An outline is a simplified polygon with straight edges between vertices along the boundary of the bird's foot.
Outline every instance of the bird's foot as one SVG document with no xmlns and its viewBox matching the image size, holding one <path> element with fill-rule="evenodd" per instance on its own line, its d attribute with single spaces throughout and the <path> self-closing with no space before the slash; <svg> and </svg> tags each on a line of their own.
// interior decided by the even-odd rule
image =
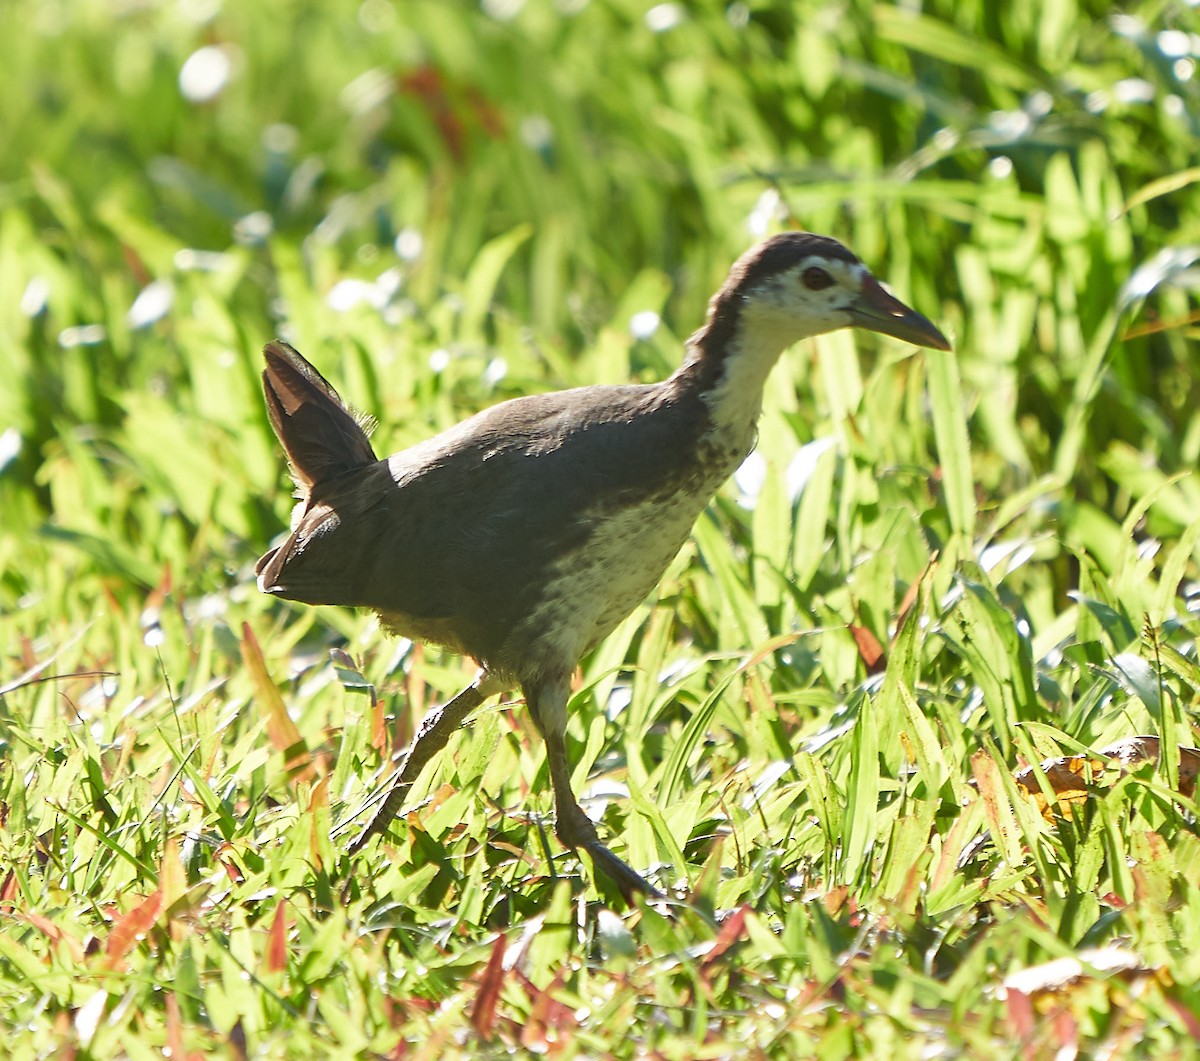
<svg viewBox="0 0 1200 1061">
<path fill-rule="evenodd" d="M 666 896 L 648 882 L 625 862 L 613 853 L 600 840 L 596 839 L 581 846 L 590 856 L 594 868 L 605 876 L 616 885 L 626 902 L 632 906 L 637 895 L 641 894 L 651 899 L 662 899 Z"/>
<path fill-rule="evenodd" d="M 588 852 L 595 869 L 614 883 L 627 903 L 633 905 L 635 896 L 641 894 L 654 899 L 666 897 L 609 849 L 599 838 L 594 824 L 582 809 L 567 786 L 556 790 L 556 835 L 566 848 Z"/>
</svg>

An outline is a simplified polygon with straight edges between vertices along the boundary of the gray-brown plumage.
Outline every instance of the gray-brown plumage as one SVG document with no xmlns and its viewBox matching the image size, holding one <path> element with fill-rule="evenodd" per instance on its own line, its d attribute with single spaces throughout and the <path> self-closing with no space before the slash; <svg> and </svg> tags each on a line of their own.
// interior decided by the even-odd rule
<svg viewBox="0 0 1200 1061">
<path fill-rule="evenodd" d="M 765 378 L 783 350 L 798 339 L 852 324 L 943 350 L 950 345 L 930 322 L 888 295 L 852 253 L 834 239 L 791 232 L 768 240 L 739 259 L 710 304 L 707 323 L 690 339 L 684 364 L 659 384 L 588 387 L 509 400 L 386 460 L 376 460 L 363 426 L 318 372 L 296 350 L 279 341 L 266 345 L 264 387 L 271 424 L 286 450 L 298 489 L 291 536 L 258 562 L 260 589 L 302 603 L 371 607 L 390 631 L 472 656 L 483 669 L 474 684 L 425 719 L 370 822 L 349 847 L 353 853 L 388 826 L 422 767 L 475 708 L 490 695 L 519 685 L 547 746 L 559 838 L 570 848 L 583 848 L 627 896 L 655 889 L 603 845 L 571 791 L 565 736 L 569 682 L 579 659 L 613 630 L 654 587 L 713 494 L 752 449 Z"/>
</svg>

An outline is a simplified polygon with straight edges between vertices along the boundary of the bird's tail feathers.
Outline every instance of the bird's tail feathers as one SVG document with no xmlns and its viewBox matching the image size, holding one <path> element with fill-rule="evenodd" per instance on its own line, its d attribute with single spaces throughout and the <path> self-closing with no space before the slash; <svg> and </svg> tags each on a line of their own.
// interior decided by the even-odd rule
<svg viewBox="0 0 1200 1061">
<path fill-rule="evenodd" d="M 370 418 L 357 415 L 346 406 L 336 391 L 302 355 L 285 342 L 276 339 L 264 347 L 266 366 L 262 378 L 269 419 L 291 465 L 293 476 L 302 495 L 307 497 L 314 485 L 377 461 L 368 437 L 373 422 Z"/>
</svg>

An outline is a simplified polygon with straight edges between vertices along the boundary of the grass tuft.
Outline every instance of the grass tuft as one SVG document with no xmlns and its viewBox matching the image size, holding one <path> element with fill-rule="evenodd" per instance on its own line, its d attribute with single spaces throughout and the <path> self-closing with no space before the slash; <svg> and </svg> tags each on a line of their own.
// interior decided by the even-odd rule
<svg viewBox="0 0 1200 1061">
<path fill-rule="evenodd" d="M 663 1057 L 1191 1057 L 1200 1025 L 1200 844 L 1195 797 L 1200 425 L 1196 390 L 1197 86 L 1193 6 L 935 2 L 922 5 L 536 3 L 188 4 L 19 1 L 0 6 L 0 51 L 9 86 L 0 103 L 0 650 L 0 1036 L 9 1057 Z M 352 860 L 330 834 L 371 790 L 426 709 L 470 680 L 463 660 L 385 638 L 369 616 L 274 602 L 254 589 L 253 561 L 286 526 L 290 487 L 260 404 L 258 349 L 277 335 L 301 348 L 378 427 L 380 452 L 411 444 L 502 398 L 574 384 L 657 379 L 672 369 L 729 262 L 755 238 L 783 226 L 835 233 L 954 340 L 953 356 L 839 332 L 792 350 L 770 381 L 756 455 L 710 507 L 655 595 L 584 662 L 570 710 L 575 780 L 618 852 L 671 889 L 668 904 L 629 909 L 554 839 L 543 747 L 518 700 L 489 705 L 414 785 L 404 827 Z"/>
</svg>

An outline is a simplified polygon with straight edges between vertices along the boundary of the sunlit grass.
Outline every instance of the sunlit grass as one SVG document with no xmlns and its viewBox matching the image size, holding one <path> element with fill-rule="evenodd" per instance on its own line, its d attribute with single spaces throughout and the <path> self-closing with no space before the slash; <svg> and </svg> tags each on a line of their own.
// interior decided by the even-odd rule
<svg viewBox="0 0 1200 1061">
<path fill-rule="evenodd" d="M 525 1051 L 571 1056 L 1185 1056 L 1200 1028 L 1200 852 L 1194 795 L 1196 541 L 1200 540 L 1194 265 L 1199 236 L 1194 9 L 1183 3 L 1110 10 L 1026 3 L 729 5 L 422 3 L 195 5 L 20 0 L 0 10 L 5 150 L 0 169 L 0 1035 L 13 1056 L 482 1057 Z M 359 407 L 379 419 L 378 450 L 408 446 L 496 399 L 572 384 L 658 378 L 671 370 L 729 261 L 759 235 L 792 224 L 835 234 L 954 338 L 954 357 L 836 333 L 791 351 L 770 381 L 757 454 L 704 516 L 656 594 L 584 663 L 570 711 L 575 777 L 619 853 L 673 891 L 667 908 L 630 911 L 554 840 L 543 749 L 519 699 L 489 705 L 414 788 L 407 827 L 353 861 L 329 837 L 422 712 L 470 679 L 468 662 L 386 639 L 369 616 L 274 603 L 253 588 L 252 562 L 287 524 L 288 485 L 258 397 L 259 347 L 285 334 Z M 179 70 L 203 46 L 221 49 L 230 76 L 205 103 L 181 96 Z M 1095 753 L 1136 733 L 1157 737 L 1166 755 L 1118 770 Z M 1067 813 L 1044 812 L 1058 757 L 1084 778 Z M 662 323 L 633 335 L 630 318 L 649 311 Z"/>
</svg>

